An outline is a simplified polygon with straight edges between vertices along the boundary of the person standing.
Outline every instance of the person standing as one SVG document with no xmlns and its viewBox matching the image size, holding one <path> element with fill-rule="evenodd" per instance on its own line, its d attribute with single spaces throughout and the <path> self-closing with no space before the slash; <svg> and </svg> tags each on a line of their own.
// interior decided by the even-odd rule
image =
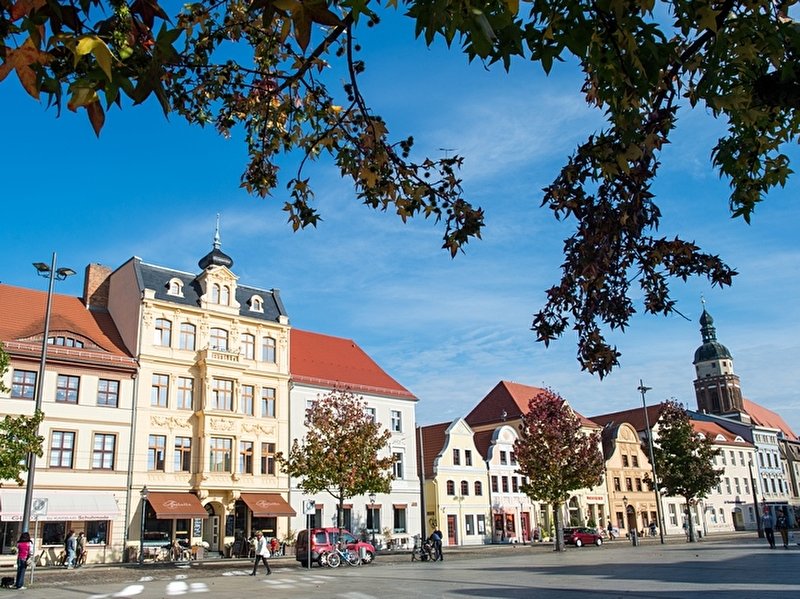
<svg viewBox="0 0 800 599">
<path fill-rule="evenodd" d="M 432 532 L 431 538 L 434 548 L 434 561 L 443 561 L 443 554 L 442 550 L 443 542 L 443 534 L 438 528 Z"/>
<path fill-rule="evenodd" d="M 83 531 L 78 534 L 76 542 L 76 554 L 75 567 L 79 567 L 85 563 L 86 559 L 85 537 L 85 533 Z"/>
<path fill-rule="evenodd" d="M 22 532 L 17 543 L 17 566 L 15 586 L 16 589 L 24 589 L 24 580 L 29 561 L 33 560 L 33 545 L 30 537 L 29 532 Z"/>
<path fill-rule="evenodd" d="M 262 531 L 257 531 L 256 536 L 255 557 L 253 570 L 250 576 L 256 576 L 259 561 L 263 562 L 267 570 L 266 575 L 271 575 L 271 570 L 267 559 L 270 555 L 268 543 L 264 537 Z"/>
<path fill-rule="evenodd" d="M 77 542 L 75 534 L 73 530 L 70 529 L 65 540 L 65 550 L 66 554 L 64 568 L 73 569 L 75 563 Z"/>
<path fill-rule="evenodd" d="M 609 541 L 614 539 L 613 532 L 613 525 L 610 519 L 609 519 L 607 527 Z"/>
<path fill-rule="evenodd" d="M 276 537 L 273 537 L 270 541 L 270 550 L 272 555 L 275 556 L 279 554 L 279 551 L 280 545 Z"/>
<path fill-rule="evenodd" d="M 762 527 L 768 542 L 771 549 L 775 549 L 775 540 L 773 526 L 773 520 L 771 515 L 768 509 L 765 509 L 762 518 Z"/>
<path fill-rule="evenodd" d="M 777 512 L 775 527 L 779 532 L 781 536 L 782 542 L 785 549 L 788 549 L 788 520 L 785 513 L 783 509 L 779 509 Z"/>
</svg>

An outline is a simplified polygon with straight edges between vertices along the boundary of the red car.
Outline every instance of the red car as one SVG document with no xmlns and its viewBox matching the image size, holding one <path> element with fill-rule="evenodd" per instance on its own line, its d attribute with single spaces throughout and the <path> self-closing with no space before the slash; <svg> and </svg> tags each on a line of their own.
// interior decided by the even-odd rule
<svg viewBox="0 0 800 599">
<path fill-rule="evenodd" d="M 310 553 L 308 546 L 308 530 L 301 530 L 298 534 L 295 547 L 296 551 L 296 559 L 304 567 L 308 566 L 309 553 L 312 561 L 321 565 L 320 556 L 324 553 L 330 552 L 339 539 L 339 528 L 320 528 L 312 529 Z M 364 551 L 363 564 L 369 564 L 374 560 L 376 552 L 375 548 L 371 543 L 359 540 L 347 530 L 342 529 L 342 538 L 349 550 L 359 552 L 363 547 Z"/>
<path fill-rule="evenodd" d="M 593 544 L 599 546 L 601 546 L 603 542 L 602 537 L 595 529 L 583 527 L 577 527 L 573 528 L 563 528 L 564 538 L 564 542 L 567 544 L 574 544 L 577 548 L 587 544 Z"/>
</svg>

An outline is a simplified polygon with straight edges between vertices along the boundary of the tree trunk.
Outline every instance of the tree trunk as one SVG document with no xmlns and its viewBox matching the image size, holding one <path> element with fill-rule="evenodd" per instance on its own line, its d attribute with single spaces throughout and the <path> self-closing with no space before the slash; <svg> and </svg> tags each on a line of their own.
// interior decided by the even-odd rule
<svg viewBox="0 0 800 599">
<path fill-rule="evenodd" d="M 563 525 L 560 510 L 560 503 L 556 501 L 552 505 L 555 528 L 554 551 L 560 552 L 565 550 L 563 535 Z"/>
<path fill-rule="evenodd" d="M 686 508 L 688 531 L 688 536 L 687 541 L 693 543 L 697 541 L 695 527 L 694 528 L 692 509 L 692 499 L 694 498 L 685 497 L 687 508 Z"/>
</svg>

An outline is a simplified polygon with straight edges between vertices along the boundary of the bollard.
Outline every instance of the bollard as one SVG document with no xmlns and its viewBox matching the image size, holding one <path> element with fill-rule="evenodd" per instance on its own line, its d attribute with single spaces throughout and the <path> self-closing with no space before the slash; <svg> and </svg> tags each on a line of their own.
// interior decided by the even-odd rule
<svg viewBox="0 0 800 599">
<path fill-rule="evenodd" d="M 632 544 L 632 546 L 637 546 L 639 545 L 639 541 L 637 532 L 635 529 L 630 531 L 630 536 Z"/>
</svg>

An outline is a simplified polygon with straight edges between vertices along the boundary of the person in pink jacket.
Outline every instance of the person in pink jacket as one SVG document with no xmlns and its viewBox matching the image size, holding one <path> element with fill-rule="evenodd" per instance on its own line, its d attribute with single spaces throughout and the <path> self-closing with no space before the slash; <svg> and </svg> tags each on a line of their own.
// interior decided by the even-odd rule
<svg viewBox="0 0 800 599">
<path fill-rule="evenodd" d="M 33 545 L 30 536 L 28 532 L 22 532 L 17 543 L 17 562 L 16 583 L 15 588 L 20 589 L 24 589 L 24 580 L 29 558 L 33 558 Z"/>
</svg>

